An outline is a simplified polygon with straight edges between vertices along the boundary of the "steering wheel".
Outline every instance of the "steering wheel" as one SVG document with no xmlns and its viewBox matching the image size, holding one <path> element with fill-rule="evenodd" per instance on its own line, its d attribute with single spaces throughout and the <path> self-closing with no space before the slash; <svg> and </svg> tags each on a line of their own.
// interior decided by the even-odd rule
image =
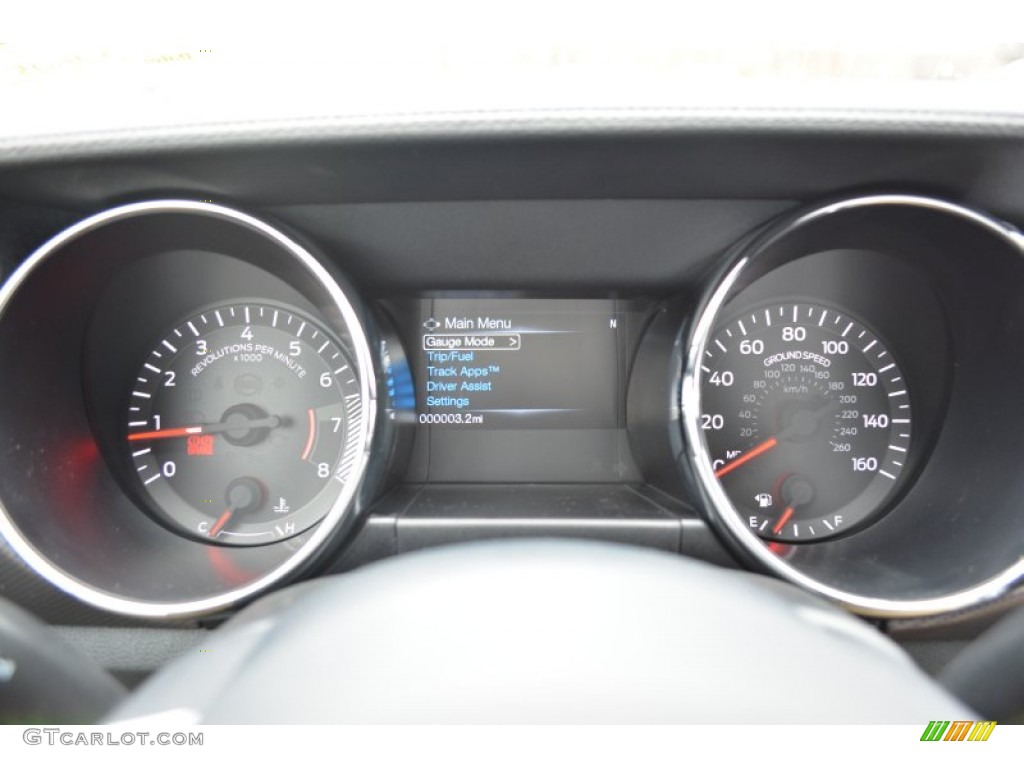
<svg viewBox="0 0 1024 768">
<path fill-rule="evenodd" d="M 976 720 L 974 713 L 916 667 L 900 648 L 864 621 L 780 582 L 639 548 L 576 541 L 542 540 L 464 544 L 403 555 L 347 574 L 304 583 L 259 600 L 213 633 L 208 643 L 164 668 L 109 715 L 108 723 L 162 716 L 183 723 L 926 723 L 934 718 Z"/>
</svg>

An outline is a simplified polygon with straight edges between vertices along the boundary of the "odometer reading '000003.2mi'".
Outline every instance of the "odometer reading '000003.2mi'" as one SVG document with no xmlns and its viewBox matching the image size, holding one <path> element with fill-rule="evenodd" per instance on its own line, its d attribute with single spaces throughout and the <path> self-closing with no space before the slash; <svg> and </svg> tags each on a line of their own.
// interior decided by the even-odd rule
<svg viewBox="0 0 1024 768">
<path fill-rule="evenodd" d="M 186 535 L 219 544 L 257 545 L 296 535 L 322 519 L 339 497 L 357 460 L 362 413 L 358 377 L 344 348 L 322 327 L 292 309 L 261 303 L 240 303 L 214 306 L 186 320 L 157 341 L 132 385 L 127 410 L 127 447 L 140 483 L 154 513 L 174 529 Z"/>
<path fill-rule="evenodd" d="M 733 506 L 750 528 L 765 539 L 789 542 L 810 541 L 842 535 L 870 521 L 891 499 L 906 469 L 911 440 L 911 400 L 900 366 L 880 339 L 860 322 L 844 312 L 818 304 L 786 302 L 750 309 L 714 330 L 706 347 L 700 368 L 701 411 L 698 416 L 712 468 Z"/>
</svg>

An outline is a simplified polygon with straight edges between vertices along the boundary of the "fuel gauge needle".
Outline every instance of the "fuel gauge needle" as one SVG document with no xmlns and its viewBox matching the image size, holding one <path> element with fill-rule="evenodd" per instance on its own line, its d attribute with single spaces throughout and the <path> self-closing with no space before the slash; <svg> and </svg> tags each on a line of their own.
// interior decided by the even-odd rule
<svg viewBox="0 0 1024 768">
<path fill-rule="evenodd" d="M 781 516 L 772 529 L 773 533 L 777 535 L 779 534 L 794 512 L 794 506 L 789 506 L 784 511 Z"/>
</svg>

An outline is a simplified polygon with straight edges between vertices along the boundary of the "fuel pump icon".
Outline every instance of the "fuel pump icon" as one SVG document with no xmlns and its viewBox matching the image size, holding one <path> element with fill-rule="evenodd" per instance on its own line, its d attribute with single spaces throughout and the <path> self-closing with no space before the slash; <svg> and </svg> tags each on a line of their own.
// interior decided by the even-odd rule
<svg viewBox="0 0 1024 768">
<path fill-rule="evenodd" d="M 754 498 L 757 503 L 759 508 L 770 508 L 773 504 L 773 498 L 771 494 L 767 493 L 758 493 Z"/>
</svg>

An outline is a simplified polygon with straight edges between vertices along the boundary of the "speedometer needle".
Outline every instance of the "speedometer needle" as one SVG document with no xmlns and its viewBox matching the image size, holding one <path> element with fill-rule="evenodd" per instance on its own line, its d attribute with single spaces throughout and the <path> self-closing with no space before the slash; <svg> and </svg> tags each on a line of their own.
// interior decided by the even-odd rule
<svg viewBox="0 0 1024 768">
<path fill-rule="evenodd" d="M 265 418 L 249 420 L 234 420 L 223 422 L 177 428 L 171 428 L 152 431 L 132 433 L 127 436 L 129 441 L 164 439 L 182 437 L 200 434 L 208 434 L 249 429 L 267 428 L 272 429 L 282 425 L 282 419 L 276 415 Z"/>
<path fill-rule="evenodd" d="M 744 464 L 778 445 L 780 441 L 787 440 L 795 436 L 806 436 L 813 435 L 818 426 L 819 419 L 838 406 L 838 402 L 830 399 L 826 401 L 824 405 L 813 411 L 802 411 L 792 418 L 789 424 L 775 435 L 728 463 L 719 468 L 715 473 L 716 478 L 720 478 Z"/>
<path fill-rule="evenodd" d="M 716 478 L 720 478 L 751 460 L 775 447 L 778 443 L 777 437 L 771 437 L 744 454 L 719 468 L 715 473 Z"/>
</svg>

